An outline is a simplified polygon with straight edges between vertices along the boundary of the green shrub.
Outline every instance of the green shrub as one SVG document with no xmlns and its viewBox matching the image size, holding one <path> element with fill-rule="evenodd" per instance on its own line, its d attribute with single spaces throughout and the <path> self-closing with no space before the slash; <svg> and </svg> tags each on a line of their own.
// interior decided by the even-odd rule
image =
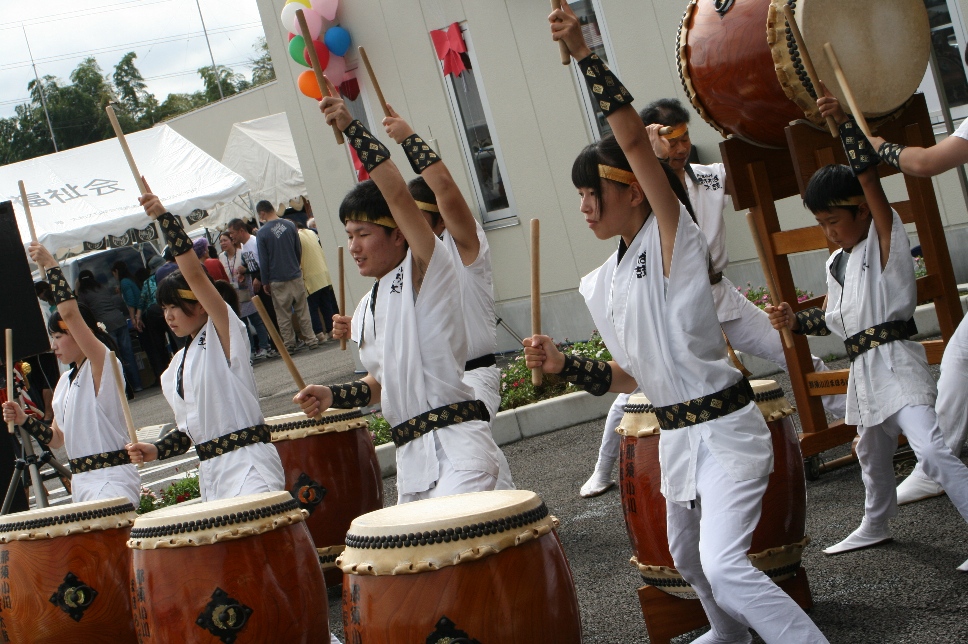
<svg viewBox="0 0 968 644">
<path fill-rule="evenodd" d="M 160 491 L 160 496 L 142 485 L 140 501 L 136 513 L 141 514 L 200 497 L 199 479 L 197 474 L 189 474 L 184 478 L 177 481 Z"/>
<path fill-rule="evenodd" d="M 389 422 L 379 413 L 375 412 L 370 415 L 368 420 L 369 426 L 369 430 L 375 446 L 377 446 L 388 443 L 392 441 Z"/>
<path fill-rule="evenodd" d="M 736 288 L 751 302 L 762 309 L 770 304 L 770 296 L 768 290 L 764 287 L 760 286 L 754 287 L 748 282 L 745 289 L 741 287 Z M 795 287 L 798 302 L 803 302 L 814 297 L 813 293 Z"/>
</svg>

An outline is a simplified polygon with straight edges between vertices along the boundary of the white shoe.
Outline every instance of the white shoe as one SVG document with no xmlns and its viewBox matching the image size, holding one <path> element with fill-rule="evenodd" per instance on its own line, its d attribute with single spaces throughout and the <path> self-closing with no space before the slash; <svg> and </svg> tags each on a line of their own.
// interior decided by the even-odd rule
<svg viewBox="0 0 968 644">
<path fill-rule="evenodd" d="M 956 570 L 960 571 L 961 572 L 968 572 L 968 560 L 966 560 L 966 561 L 957 567 Z"/>
<path fill-rule="evenodd" d="M 906 478 L 896 487 L 898 505 L 903 505 L 938 496 L 945 494 L 943 488 L 935 482 L 912 474 Z"/>
<path fill-rule="evenodd" d="M 843 540 L 835 545 L 828 548 L 823 551 L 826 555 L 833 555 L 870 547 L 884 543 L 892 540 L 889 527 L 886 525 L 881 529 L 871 529 L 865 520 L 860 527 Z"/>
<path fill-rule="evenodd" d="M 268 356 L 267 350 L 263 348 L 256 351 L 252 358 L 255 360 L 259 360 L 266 359 Z"/>
<path fill-rule="evenodd" d="M 612 481 L 610 472 L 600 472 L 597 468 L 592 476 L 584 483 L 580 489 L 580 496 L 587 498 L 595 497 L 604 493 L 617 484 L 613 479 Z"/>
<path fill-rule="evenodd" d="M 328 342 L 330 338 L 328 334 L 324 332 L 320 332 L 320 333 L 315 335 L 319 343 L 322 344 Z"/>
<path fill-rule="evenodd" d="M 692 644 L 749 644 L 752 640 L 752 634 L 748 630 L 738 633 L 734 636 L 723 636 L 712 630 L 711 630 L 694 640 Z"/>
</svg>

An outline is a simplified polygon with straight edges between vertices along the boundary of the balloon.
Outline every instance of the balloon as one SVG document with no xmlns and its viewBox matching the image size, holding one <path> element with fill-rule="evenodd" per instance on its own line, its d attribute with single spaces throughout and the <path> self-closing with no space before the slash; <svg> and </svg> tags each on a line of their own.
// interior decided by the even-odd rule
<svg viewBox="0 0 968 644">
<path fill-rule="evenodd" d="M 313 71 L 308 70 L 301 73 L 298 78 L 298 87 L 303 94 L 309 97 L 317 100 L 321 100 L 323 95 L 317 82 Z"/>
<path fill-rule="evenodd" d="M 288 33 L 288 41 L 292 41 L 296 34 L 290 33 Z"/>
<path fill-rule="evenodd" d="M 332 55 L 329 60 L 329 64 L 324 71 L 326 76 L 334 86 L 340 86 L 345 79 L 346 69 L 346 63 L 344 57 Z"/>
<path fill-rule="evenodd" d="M 311 8 L 322 16 L 327 20 L 331 22 L 334 20 L 337 12 L 339 0 L 310 0 Z"/>
<path fill-rule="evenodd" d="M 288 47 L 291 58 L 300 65 L 309 66 L 308 60 L 304 60 L 303 54 L 306 47 L 304 39 L 302 35 L 296 35 L 289 43 Z"/>
<path fill-rule="evenodd" d="M 291 0 L 285 4 L 281 14 L 281 18 L 282 24 L 295 34 L 299 34 L 300 30 L 298 26 L 295 22 L 295 15 L 296 11 L 302 9 L 306 11 L 310 10 L 310 5 L 308 0 Z"/>
<path fill-rule="evenodd" d="M 341 57 L 345 55 L 349 48 L 351 43 L 351 38 L 349 32 L 345 29 L 339 26 L 333 26 L 326 31 L 324 38 L 325 44 L 334 55 Z"/>
<path fill-rule="evenodd" d="M 303 13 L 305 17 L 310 34 L 313 39 L 317 39 L 322 32 L 323 28 L 323 19 L 321 15 L 310 9 L 303 9 Z M 295 14 L 293 14 L 292 29 L 296 34 L 301 33 L 301 29 Z"/>
<path fill-rule="evenodd" d="M 312 45 L 314 46 L 319 62 L 320 67 L 325 70 L 330 61 L 330 53 L 324 44 L 318 41 L 312 41 Z M 311 59 L 310 59 L 308 47 L 304 47 L 302 53 L 305 64 L 311 66 Z"/>
</svg>

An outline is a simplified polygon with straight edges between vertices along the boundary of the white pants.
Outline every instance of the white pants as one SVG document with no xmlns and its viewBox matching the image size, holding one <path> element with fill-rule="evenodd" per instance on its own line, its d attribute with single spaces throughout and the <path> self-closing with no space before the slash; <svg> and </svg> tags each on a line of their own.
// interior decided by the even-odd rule
<svg viewBox="0 0 968 644">
<path fill-rule="evenodd" d="M 884 526 L 885 522 L 897 514 L 897 502 L 893 458 L 899 434 L 904 434 L 928 477 L 942 485 L 960 514 L 968 521 L 968 469 L 944 442 L 935 411 L 930 405 L 904 407 L 878 426 L 860 428 L 860 440 L 856 449 L 865 487 L 865 519 L 876 528 Z"/>
<path fill-rule="evenodd" d="M 500 407 L 501 398 L 500 394 L 501 372 L 496 366 L 480 368 L 465 372 L 463 381 L 474 389 L 477 399 L 485 403 L 490 416 L 489 428 L 493 436 L 493 425 L 496 420 Z M 509 464 L 505 455 L 499 446 L 499 461 L 498 484 L 495 489 L 516 489 L 513 481 Z"/>
<path fill-rule="evenodd" d="M 434 436 L 436 452 L 439 466 L 439 474 L 436 483 L 429 489 L 421 492 L 404 494 L 398 493 L 398 504 L 470 492 L 489 491 L 497 489 L 514 489 L 500 486 L 498 478 L 486 472 L 475 470 L 455 470 L 443 449 L 435 431 Z"/>
<path fill-rule="evenodd" d="M 747 556 L 754 530 L 759 520 L 768 476 L 740 482 L 734 481 L 719 464 L 702 441 L 699 447 L 696 470 L 697 496 L 695 507 L 690 509 L 674 503 L 667 503 L 668 540 L 676 568 L 696 591 L 712 627 L 721 641 L 744 641 L 748 628 L 753 628 L 766 643 L 799 644 L 826 643 L 826 639 L 805 612 L 765 574 L 754 567 Z"/>
<path fill-rule="evenodd" d="M 968 434 L 968 324 L 961 322 L 946 346 L 941 364 L 941 373 L 938 383 L 938 395 L 935 407 L 944 442 L 956 456 L 960 456 Z M 920 460 L 911 475 L 924 479 L 930 478 L 924 472 Z"/>
</svg>

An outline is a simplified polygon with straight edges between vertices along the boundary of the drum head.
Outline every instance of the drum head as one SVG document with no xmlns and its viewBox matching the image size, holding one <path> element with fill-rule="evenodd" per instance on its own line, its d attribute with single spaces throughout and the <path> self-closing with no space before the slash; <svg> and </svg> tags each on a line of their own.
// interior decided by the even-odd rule
<svg viewBox="0 0 968 644">
<path fill-rule="evenodd" d="M 121 497 L 55 506 L 7 515 L 0 517 L 0 543 L 21 540 L 49 539 L 84 532 L 122 528 L 132 525 L 137 515 L 133 506 L 127 498 Z"/>
<path fill-rule="evenodd" d="M 660 428 L 652 406 L 648 398 L 643 393 L 637 393 L 630 396 L 624 408 L 624 414 L 616 432 L 623 436 L 640 438 L 659 434 Z"/>
<path fill-rule="evenodd" d="M 840 101 L 845 111 L 850 111 L 822 47 L 827 42 L 831 43 L 852 92 L 865 116 L 880 116 L 895 110 L 911 97 L 923 79 L 930 57 L 930 26 L 925 3 L 921 0 L 801 0 L 798 4 L 796 15 L 804 40 L 819 78 Z"/>
</svg>

